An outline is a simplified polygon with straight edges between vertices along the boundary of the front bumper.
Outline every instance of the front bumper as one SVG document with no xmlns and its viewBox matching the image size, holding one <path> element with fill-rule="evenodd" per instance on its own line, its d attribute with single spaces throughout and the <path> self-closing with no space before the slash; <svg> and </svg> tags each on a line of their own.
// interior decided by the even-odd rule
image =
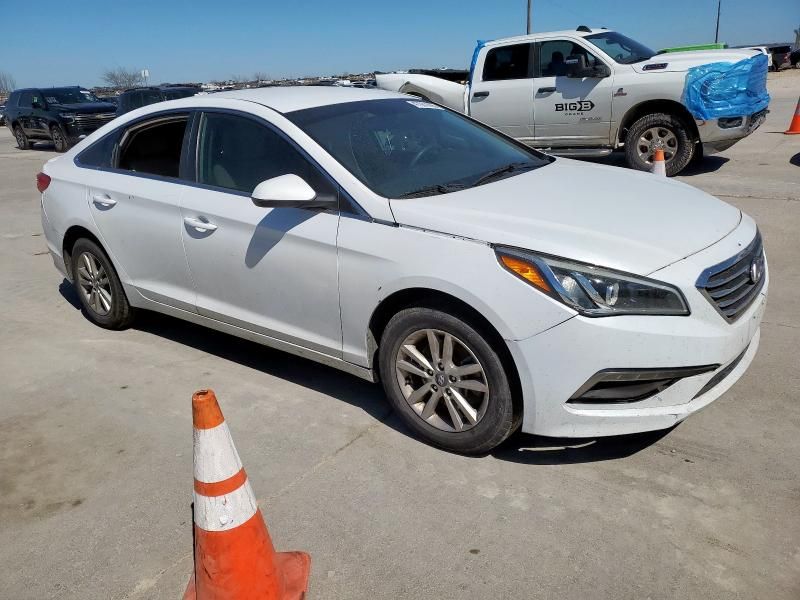
<svg viewBox="0 0 800 600">
<path fill-rule="evenodd" d="M 522 340 L 507 342 L 517 365 L 523 390 L 524 410 L 522 430 L 529 433 L 558 437 L 589 437 L 615 435 L 669 428 L 711 403 L 731 387 L 744 373 L 755 356 L 760 340 L 760 325 L 765 307 L 768 287 L 768 274 L 761 292 L 743 314 L 733 323 L 728 323 L 696 288 L 686 286 L 687 281 L 694 282 L 702 270 L 733 255 L 755 235 L 755 227 L 750 220 L 714 246 L 652 274 L 658 279 L 681 286 L 693 314 L 684 317 L 626 316 L 601 318 L 575 317 L 538 335 Z M 641 369 L 695 367 L 703 365 L 720 365 L 715 370 L 681 379 L 657 394 L 635 402 L 606 404 L 569 403 L 569 399 L 597 373 L 607 369 Z M 737 360 L 737 364 L 709 389 L 699 394 L 710 380 Z"/>
<path fill-rule="evenodd" d="M 704 121 L 696 121 L 704 153 L 711 154 L 725 150 L 752 133 L 765 122 L 768 111 L 766 109 L 756 113 L 742 118 L 742 123 L 735 127 L 721 127 L 719 119 Z"/>
</svg>

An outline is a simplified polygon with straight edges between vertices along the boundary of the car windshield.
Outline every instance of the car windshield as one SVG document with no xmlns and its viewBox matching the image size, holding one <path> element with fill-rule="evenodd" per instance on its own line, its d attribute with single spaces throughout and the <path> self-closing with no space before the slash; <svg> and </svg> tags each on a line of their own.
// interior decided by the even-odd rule
<svg viewBox="0 0 800 600">
<path fill-rule="evenodd" d="M 101 102 L 91 91 L 75 88 L 64 88 L 62 89 L 53 89 L 45 91 L 45 97 L 48 103 L 55 104 L 60 104 L 64 105 L 91 102 Z"/>
<path fill-rule="evenodd" d="M 649 48 L 636 41 L 616 32 L 610 31 L 589 35 L 584 38 L 589 41 L 604 52 L 618 63 L 623 64 L 631 64 L 644 61 L 653 57 L 656 53 Z"/>
<path fill-rule="evenodd" d="M 429 102 L 399 98 L 342 103 L 290 112 L 286 116 L 311 137 L 356 177 L 377 194 L 391 198 L 436 195 L 482 184 L 546 165 L 554 159 L 523 146 L 467 118 Z"/>
</svg>

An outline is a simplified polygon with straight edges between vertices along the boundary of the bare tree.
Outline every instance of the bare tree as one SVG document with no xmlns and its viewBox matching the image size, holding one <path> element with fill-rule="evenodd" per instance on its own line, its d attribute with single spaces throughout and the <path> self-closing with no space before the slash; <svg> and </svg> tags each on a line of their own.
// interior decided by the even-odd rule
<svg viewBox="0 0 800 600">
<path fill-rule="evenodd" d="M 120 88 L 132 88 L 142 84 L 143 78 L 141 72 L 121 67 L 113 69 L 106 69 L 100 77 L 111 87 Z"/>
<path fill-rule="evenodd" d="M 0 93 L 4 94 L 8 94 L 16 88 L 16 82 L 13 76 L 6 72 L 0 71 Z"/>
<path fill-rule="evenodd" d="M 267 73 L 260 71 L 256 71 L 253 75 L 253 80 L 257 82 L 266 81 L 270 79 L 270 77 Z"/>
</svg>

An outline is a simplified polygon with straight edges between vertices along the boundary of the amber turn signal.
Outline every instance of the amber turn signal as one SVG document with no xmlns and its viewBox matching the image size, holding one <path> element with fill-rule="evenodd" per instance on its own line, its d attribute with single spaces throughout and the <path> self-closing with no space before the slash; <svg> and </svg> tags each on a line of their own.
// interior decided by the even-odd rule
<svg viewBox="0 0 800 600">
<path fill-rule="evenodd" d="M 505 255 L 499 255 L 500 261 L 506 268 L 537 288 L 545 292 L 551 292 L 551 288 L 549 284 L 534 264 L 516 257 Z"/>
</svg>

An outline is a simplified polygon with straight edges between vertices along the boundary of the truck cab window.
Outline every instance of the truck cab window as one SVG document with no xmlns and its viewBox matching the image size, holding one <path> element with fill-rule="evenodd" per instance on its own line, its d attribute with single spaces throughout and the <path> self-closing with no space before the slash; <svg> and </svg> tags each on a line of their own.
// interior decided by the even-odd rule
<svg viewBox="0 0 800 600">
<path fill-rule="evenodd" d="M 586 58 L 587 66 L 591 67 L 601 64 L 599 60 L 585 48 L 579 44 L 566 40 L 552 40 L 539 43 L 538 56 L 538 64 L 537 77 L 555 77 L 566 76 L 568 72 L 566 60 L 570 55 L 584 55 Z"/>
<path fill-rule="evenodd" d="M 530 77 L 529 69 L 531 48 L 529 43 L 524 43 L 493 48 L 488 51 L 484 65 L 482 81 L 489 81 L 523 79 Z"/>
</svg>

